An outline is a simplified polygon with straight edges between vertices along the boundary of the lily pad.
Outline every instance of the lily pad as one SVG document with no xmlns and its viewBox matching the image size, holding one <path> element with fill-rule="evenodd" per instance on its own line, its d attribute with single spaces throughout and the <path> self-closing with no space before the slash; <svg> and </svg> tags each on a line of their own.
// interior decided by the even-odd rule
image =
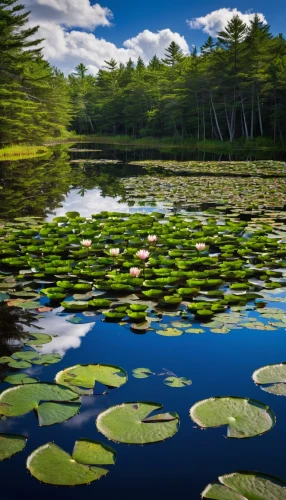
<svg viewBox="0 0 286 500">
<path fill-rule="evenodd" d="M 170 387 L 179 388 L 191 385 L 192 383 L 193 382 L 185 377 L 178 377 L 172 376 L 174 377 L 168 377 L 165 379 L 164 380 L 164 384 L 169 386 Z"/>
<path fill-rule="evenodd" d="M 252 376 L 253 379 L 256 384 L 261 385 L 261 389 L 267 392 L 278 395 L 286 396 L 286 363 L 281 363 L 279 364 L 274 364 L 265 366 L 255 371 Z"/>
<path fill-rule="evenodd" d="M 72 457 L 54 443 L 48 443 L 35 450 L 27 459 L 27 467 L 31 474 L 43 483 L 61 486 L 74 486 L 88 484 L 103 477 L 110 471 L 96 465 L 109 465 L 115 462 L 116 453 L 113 449 L 101 443 L 85 439 L 80 439 L 75 444 Z"/>
<path fill-rule="evenodd" d="M 129 444 L 144 444 L 162 441 L 173 436 L 179 430 L 179 416 L 175 413 L 157 414 L 150 416 L 153 411 L 162 409 L 162 404 L 147 402 L 130 402 L 111 407 L 104 412 L 100 413 L 96 421 L 96 425 L 99 431 L 104 434 L 107 438 L 117 442 L 121 442 Z"/>
<path fill-rule="evenodd" d="M 190 410 L 190 415 L 193 421 L 202 428 L 217 427 L 227 425 L 227 438 L 247 438 L 263 434 L 272 428 L 276 421 L 275 415 L 271 409 L 262 403 L 252 399 L 235 397 L 216 397 L 197 402 Z"/>
<path fill-rule="evenodd" d="M 55 384 L 44 383 L 29 384 L 19 385 L 8 389 L 2 392 L 0 396 L 0 413 L 7 417 L 14 417 L 26 414 L 33 410 L 37 412 L 39 419 L 40 425 L 49 425 L 62 422 L 79 412 L 80 404 L 78 398 L 78 394 L 73 391 L 69 388 Z M 68 403 L 70 403 L 71 408 L 68 408 Z"/>
<path fill-rule="evenodd" d="M 127 382 L 127 373 L 120 367 L 112 365 L 102 365 L 98 364 L 94 365 L 91 364 L 87 365 L 77 365 L 58 372 L 55 378 L 56 382 L 65 386 L 67 386 L 79 394 L 92 395 L 94 389 L 95 383 L 98 382 L 108 387 L 117 388 L 121 386 Z"/>
<path fill-rule="evenodd" d="M 219 477 L 218 482 L 210 484 L 204 490 L 201 495 L 203 499 L 224 500 L 286 500 L 286 483 L 278 478 L 257 472 L 237 472 Z"/>
<path fill-rule="evenodd" d="M 32 346 L 38 346 L 49 343 L 52 341 L 52 337 L 47 334 L 39 333 L 32 333 L 28 332 L 28 336 L 32 339 L 25 342 L 25 345 Z"/>
<path fill-rule="evenodd" d="M 27 442 L 27 438 L 23 436 L 10 434 L 0 434 L 0 461 L 10 458 L 14 455 L 21 451 L 25 448 Z"/>
<path fill-rule="evenodd" d="M 29 377 L 30 376 L 24 373 L 16 373 L 11 375 L 10 375 L 5 378 L 4 381 L 9 383 L 13 385 L 28 384 L 39 382 L 39 380 L 35 378 Z"/>
<path fill-rule="evenodd" d="M 147 378 L 153 374 L 153 372 L 148 368 L 136 368 L 132 370 L 132 373 L 133 377 L 138 378 Z"/>
<path fill-rule="evenodd" d="M 179 336 L 183 335 L 184 331 L 176 328 L 167 328 L 163 330 L 160 329 L 156 330 L 156 332 L 158 335 L 171 337 L 175 336 Z"/>
</svg>

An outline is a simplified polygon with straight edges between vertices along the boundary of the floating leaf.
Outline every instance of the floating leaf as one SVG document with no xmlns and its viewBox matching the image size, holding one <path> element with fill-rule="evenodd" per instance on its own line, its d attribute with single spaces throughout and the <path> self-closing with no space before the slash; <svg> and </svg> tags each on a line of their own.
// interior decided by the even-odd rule
<svg viewBox="0 0 286 500">
<path fill-rule="evenodd" d="M 52 337 L 50 335 L 41 333 L 32 333 L 28 332 L 28 336 L 32 339 L 25 342 L 25 345 L 32 346 L 38 346 L 49 343 L 52 341 Z"/>
<path fill-rule="evenodd" d="M 174 435 L 178 431 L 179 425 L 179 416 L 175 413 L 157 414 L 153 416 L 149 416 L 153 411 L 162 409 L 162 405 L 157 403 L 141 402 L 126 403 L 108 408 L 107 410 L 99 414 L 96 423 L 98 430 L 104 434 L 107 438 L 117 442 L 121 442 L 129 444 L 144 444 L 162 441 Z"/>
<path fill-rule="evenodd" d="M 205 330 L 204 330 L 200 328 L 190 328 L 185 331 L 187 333 L 200 334 L 205 333 Z"/>
<path fill-rule="evenodd" d="M 188 386 L 192 384 L 192 381 L 190 380 L 185 377 L 166 377 L 168 378 L 164 379 L 164 384 L 168 385 L 170 387 L 180 388 L 183 387 Z"/>
<path fill-rule="evenodd" d="M 115 462 L 116 453 L 113 449 L 101 443 L 85 439 L 80 439 L 75 444 L 72 457 L 63 450 L 53 443 L 48 443 L 35 450 L 27 459 L 27 467 L 31 474 L 43 483 L 61 486 L 74 486 L 88 484 L 106 475 L 110 471 L 95 465 L 109 465 Z"/>
<path fill-rule="evenodd" d="M 138 378 L 147 378 L 154 373 L 149 369 L 147 368 L 135 368 L 137 369 L 133 369 L 132 372 L 133 377 Z"/>
<path fill-rule="evenodd" d="M 30 384 L 38 382 L 39 380 L 35 378 L 29 377 L 30 376 L 24 373 L 18 373 L 7 376 L 4 380 L 4 381 L 13 385 L 28 384 Z"/>
<path fill-rule="evenodd" d="M 256 436 L 264 433 L 271 429 L 276 420 L 274 414 L 270 408 L 262 403 L 251 399 L 235 397 L 216 397 L 197 402 L 190 410 L 190 415 L 194 422 L 202 428 L 217 427 L 227 425 L 227 437 L 232 438 L 246 438 Z"/>
<path fill-rule="evenodd" d="M 267 392 L 272 393 L 278 395 L 286 396 L 286 363 L 281 363 L 279 364 L 274 364 L 265 366 L 257 370 L 253 373 L 252 377 L 255 383 L 259 385 L 263 385 L 261 389 Z M 272 384 L 270 385 L 265 385 L 266 384 Z"/>
<path fill-rule="evenodd" d="M 60 423 L 66 419 L 66 409 L 67 403 L 71 403 L 72 413 L 76 414 L 81 406 L 78 402 L 78 395 L 69 388 L 55 384 L 45 383 L 29 384 L 19 385 L 8 389 L 1 393 L 0 398 L 0 413 L 7 417 L 14 417 L 26 414 L 33 410 L 37 412 L 43 423 L 42 425 L 49 425 L 44 422 L 50 421 L 53 423 Z M 51 402 L 47 408 L 47 402 Z M 49 412 L 51 412 L 51 417 L 49 417 Z"/>
<path fill-rule="evenodd" d="M 27 438 L 23 436 L 16 435 L 10 434 L 0 434 L 0 461 L 10 458 L 14 455 L 21 451 L 25 448 L 27 442 Z"/>
<path fill-rule="evenodd" d="M 98 364 L 94 365 L 88 364 L 90 365 L 78 365 L 68 368 L 57 373 L 55 380 L 58 383 L 69 387 L 79 394 L 84 394 L 89 395 L 93 393 L 95 383 L 98 382 L 109 387 L 117 388 L 126 383 L 127 381 L 127 373 L 120 367 L 112 365 L 102 365 Z"/>
<path fill-rule="evenodd" d="M 201 495 L 203 499 L 224 500 L 286 500 L 286 483 L 278 478 L 257 472 L 237 472 L 219 477 L 219 482 L 209 484 L 202 493 Z"/>
<path fill-rule="evenodd" d="M 183 335 L 184 331 L 176 328 L 167 328 L 163 330 L 160 329 L 156 330 L 156 333 L 162 336 L 169 336 L 167 337 L 174 336 L 179 336 Z"/>
</svg>

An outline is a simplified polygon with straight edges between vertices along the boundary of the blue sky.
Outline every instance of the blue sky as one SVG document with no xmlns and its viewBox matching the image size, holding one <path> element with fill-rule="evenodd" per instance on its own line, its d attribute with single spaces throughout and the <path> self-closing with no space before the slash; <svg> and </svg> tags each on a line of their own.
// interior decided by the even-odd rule
<svg viewBox="0 0 286 500">
<path fill-rule="evenodd" d="M 229 19 L 235 14 L 239 15 L 248 25 L 254 12 L 260 13 L 262 21 L 270 23 L 273 34 L 284 32 L 286 36 L 286 0 L 276 0 L 272 2 L 264 0 L 236 0 L 202 0 L 196 3 L 189 0 L 103 0 L 54 0 L 21 0 L 31 12 L 31 24 L 40 26 L 39 36 L 46 39 L 43 45 L 44 56 L 54 65 L 63 70 L 66 74 L 72 71 L 79 62 L 83 62 L 91 73 L 96 74 L 106 60 L 113 58 L 124 64 L 130 57 L 135 63 L 140 55 L 146 64 L 156 52 L 158 57 L 163 57 L 165 49 L 173 40 L 177 43 L 185 54 L 189 53 L 195 44 L 199 49 L 209 35 L 216 36 L 217 31 L 224 28 Z"/>
<path fill-rule="evenodd" d="M 254 12 L 263 12 L 274 33 L 284 32 L 286 37 L 286 0 L 275 0 L 271 1 L 261 0 L 241 0 L 237 1 L 229 0 L 225 1 L 209 0 L 195 1 L 187 0 L 107 0 L 102 5 L 107 7 L 113 12 L 114 16 L 113 23 L 116 25 L 106 33 L 106 29 L 101 27 L 97 28 L 97 34 L 119 45 L 125 40 L 146 29 L 153 31 L 169 28 L 173 31 L 177 31 L 184 36 L 190 45 L 195 44 L 199 46 L 202 44 L 208 35 L 199 30 L 190 30 L 185 20 L 207 15 L 210 11 L 211 12 L 224 7 L 229 8 L 236 8 L 244 13 L 250 9 Z"/>
</svg>

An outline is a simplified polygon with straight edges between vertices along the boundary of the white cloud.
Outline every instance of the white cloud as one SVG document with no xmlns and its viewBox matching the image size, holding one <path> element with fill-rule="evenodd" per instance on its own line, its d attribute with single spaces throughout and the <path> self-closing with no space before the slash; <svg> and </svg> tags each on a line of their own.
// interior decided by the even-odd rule
<svg viewBox="0 0 286 500">
<path fill-rule="evenodd" d="M 58 67 L 67 74 L 74 70 L 75 66 L 80 62 L 84 63 L 92 74 L 96 74 L 106 60 L 113 58 L 122 63 L 126 63 L 130 57 L 135 62 L 140 55 L 146 63 L 156 54 L 159 58 L 164 56 L 166 47 L 173 41 L 177 43 L 184 53 L 189 53 L 188 45 L 184 37 L 179 34 L 168 29 L 164 29 L 154 33 L 146 29 L 134 37 L 124 41 L 123 46 L 119 47 L 103 38 L 97 38 L 95 34 L 90 31 L 99 26 L 111 26 L 112 13 L 108 8 L 102 7 L 98 4 L 91 5 L 89 0 L 26 0 L 25 4 L 31 11 L 30 25 L 40 25 L 37 38 L 44 38 L 43 47 L 43 54 L 52 64 Z"/>
<path fill-rule="evenodd" d="M 110 20 L 113 16 L 111 11 L 105 7 L 101 7 L 98 3 L 91 5 L 89 0 L 26 0 L 25 4 L 27 8 L 31 9 L 33 21 L 41 23 L 44 21 L 47 23 L 51 22 L 52 23 L 69 27 L 77 26 L 77 27 L 93 29 L 98 26 L 110 26 Z"/>
<path fill-rule="evenodd" d="M 173 41 L 177 43 L 185 54 L 189 54 L 189 48 L 187 43 L 184 37 L 175 32 L 173 32 L 169 29 L 164 29 L 155 33 L 148 30 L 145 30 L 134 37 L 125 41 L 123 45 L 128 49 L 133 50 L 137 55 L 142 57 L 147 63 L 155 54 L 160 58 L 164 57 L 166 47 Z"/>
<path fill-rule="evenodd" d="M 248 11 L 243 13 L 235 8 L 234 9 L 226 8 L 221 8 L 201 17 L 194 18 L 191 20 L 186 20 L 191 29 L 201 29 L 203 32 L 215 37 L 219 31 L 223 30 L 234 15 L 238 15 L 243 21 L 245 23 L 249 25 L 255 14 Z M 258 13 L 261 20 L 266 25 L 266 18 L 262 13 Z"/>
</svg>

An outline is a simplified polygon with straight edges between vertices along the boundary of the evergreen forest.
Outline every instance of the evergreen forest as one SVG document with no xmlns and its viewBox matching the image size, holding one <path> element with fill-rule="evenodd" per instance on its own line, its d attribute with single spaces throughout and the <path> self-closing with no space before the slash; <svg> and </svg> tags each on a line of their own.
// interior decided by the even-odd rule
<svg viewBox="0 0 286 500">
<path fill-rule="evenodd" d="M 191 54 L 185 56 L 174 41 L 166 48 L 164 60 L 155 55 L 147 66 L 140 57 L 136 62 L 129 60 L 125 65 L 113 59 L 107 61 L 95 76 L 89 74 L 86 66 L 81 61 L 72 73 L 66 76 L 43 58 L 42 51 L 45 41 L 37 38 L 37 27 L 29 27 L 29 12 L 15 0 L 0 0 L 0 116 L 0 141 L 2 145 L 20 143 L 40 144 L 47 138 L 64 138 L 69 131 L 77 134 L 128 135 L 136 138 L 147 137 L 161 137 L 183 138 L 195 141 L 214 140 L 232 142 L 270 139 L 281 144 L 286 140 L 286 40 L 282 33 L 274 37 L 269 25 L 263 23 L 257 14 L 247 27 L 238 16 L 234 16 L 223 31 L 219 32 L 216 39 L 209 37 L 200 49 L 194 48 Z"/>
</svg>

